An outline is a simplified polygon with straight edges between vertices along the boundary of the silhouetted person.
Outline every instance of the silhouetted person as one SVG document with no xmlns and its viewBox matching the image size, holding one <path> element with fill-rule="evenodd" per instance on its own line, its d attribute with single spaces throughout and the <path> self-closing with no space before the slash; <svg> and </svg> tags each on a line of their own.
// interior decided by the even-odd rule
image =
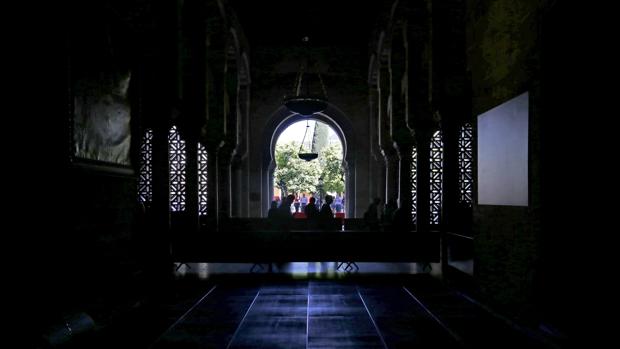
<svg viewBox="0 0 620 349">
<path fill-rule="evenodd" d="M 267 217 L 269 222 L 269 225 L 273 228 L 277 228 L 279 220 L 278 217 L 279 219 L 278 201 L 274 200 L 273 200 L 268 211 Z"/>
<path fill-rule="evenodd" d="M 310 196 L 309 201 L 304 210 L 305 215 L 307 219 L 307 227 L 310 228 L 315 228 L 318 226 L 319 210 L 316 205 L 316 198 Z"/>
<path fill-rule="evenodd" d="M 296 213 L 299 212 L 300 204 L 299 199 L 296 197 L 295 196 L 294 203 L 295 211 Z"/>
<path fill-rule="evenodd" d="M 279 211 L 280 216 L 284 216 L 291 215 L 291 212 L 290 207 L 293 201 L 289 199 L 289 196 L 286 196 L 281 199 L 280 204 L 278 208 L 278 213 Z"/>
<path fill-rule="evenodd" d="M 309 200 L 309 204 L 306 205 L 305 210 L 304 209 L 307 218 L 310 219 L 317 219 L 318 217 L 319 211 L 315 203 L 316 199 L 312 196 Z"/>
<path fill-rule="evenodd" d="M 281 203 L 277 211 L 278 212 L 277 217 L 278 223 L 276 224 L 279 229 L 287 230 L 290 226 L 291 222 L 293 218 L 291 211 L 291 205 L 294 200 L 294 195 L 290 194 L 282 199 Z"/>
<path fill-rule="evenodd" d="M 268 218 L 276 218 L 278 213 L 278 201 L 275 200 L 271 202 L 270 208 L 268 211 Z"/>
<path fill-rule="evenodd" d="M 330 195 L 325 195 L 325 201 L 319 213 L 319 226 L 324 229 L 330 229 L 333 222 L 334 216 L 331 207 L 333 201 L 333 197 Z"/>
<path fill-rule="evenodd" d="M 397 203 L 395 199 L 391 199 L 386 203 L 381 219 L 382 223 L 386 230 L 391 230 L 392 228 L 393 223 L 394 219 L 394 214 L 398 208 L 398 207 Z"/>
<path fill-rule="evenodd" d="M 364 214 L 364 220 L 369 229 L 379 229 L 379 205 L 382 199 L 375 197 Z"/>
<path fill-rule="evenodd" d="M 152 224 L 152 219 L 150 209 L 150 203 L 139 201 L 136 207 L 136 217 L 134 223 L 134 232 L 132 238 L 132 246 L 135 250 L 140 262 L 147 264 L 149 261 L 144 259 L 148 258 L 148 242 L 149 242 L 148 238 L 152 232 L 153 225 Z"/>
<path fill-rule="evenodd" d="M 283 198 L 279 207 L 278 208 L 277 221 L 276 228 L 284 231 L 289 231 L 293 220 L 293 215 L 291 211 L 291 206 L 295 199 L 295 195 L 290 194 Z M 273 266 L 274 264 L 277 270 L 282 271 L 286 263 L 277 262 L 273 262 L 269 264 L 269 272 L 273 272 Z"/>
<path fill-rule="evenodd" d="M 333 212 L 331 208 L 331 205 L 333 201 L 333 197 L 330 195 L 326 195 L 325 197 L 325 201 L 319 213 L 319 217 L 321 218 L 325 218 L 330 217 L 328 218 L 333 218 Z"/>
<path fill-rule="evenodd" d="M 155 289 L 157 284 L 170 275 L 170 270 L 172 263 L 172 259 L 170 256 L 170 242 L 162 231 L 162 228 L 158 225 L 154 209 L 150 203 L 146 202 L 140 202 L 136 208 L 137 212 L 135 231 L 135 237 L 138 250 L 136 255 L 140 258 L 141 266 L 144 271 L 145 281 L 148 286 Z M 158 289 L 154 292 L 162 291 L 162 289 Z"/>
<path fill-rule="evenodd" d="M 409 212 L 401 206 L 395 211 L 393 215 L 392 226 L 394 232 L 403 232 L 411 230 L 413 226 L 411 218 L 411 213 Z"/>
</svg>

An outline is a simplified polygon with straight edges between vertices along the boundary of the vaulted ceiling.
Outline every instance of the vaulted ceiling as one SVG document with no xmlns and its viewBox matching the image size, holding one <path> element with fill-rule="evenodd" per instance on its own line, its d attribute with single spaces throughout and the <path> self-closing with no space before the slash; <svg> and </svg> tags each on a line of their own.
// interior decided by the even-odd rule
<svg viewBox="0 0 620 349">
<path fill-rule="evenodd" d="M 237 14 L 251 46 L 266 45 L 278 46 L 294 45 L 299 43 L 302 37 L 309 36 L 317 46 L 331 45 L 344 46 L 367 46 L 369 38 L 381 9 L 383 1 L 368 1 L 367 2 L 339 0 L 292 1 L 278 0 L 256 1 L 238 0 L 230 0 L 230 5 Z"/>
</svg>

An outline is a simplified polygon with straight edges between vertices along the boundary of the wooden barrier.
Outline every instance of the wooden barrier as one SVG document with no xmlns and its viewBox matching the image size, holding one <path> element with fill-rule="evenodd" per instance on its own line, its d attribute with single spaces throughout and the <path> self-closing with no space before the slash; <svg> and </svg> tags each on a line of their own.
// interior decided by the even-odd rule
<svg viewBox="0 0 620 349">
<path fill-rule="evenodd" d="M 358 230 L 337 230 L 336 227 L 342 227 L 341 223 L 335 224 L 331 230 L 306 229 L 300 230 L 294 229 L 284 230 L 264 229 L 271 227 L 266 219 L 240 219 L 228 221 L 221 231 L 204 231 L 192 234 L 183 234 L 173 239 L 172 249 L 175 260 L 185 262 L 232 262 L 279 261 L 283 262 L 302 261 L 322 261 L 345 260 L 384 262 L 438 262 L 440 249 L 439 244 L 439 232 L 431 232 L 423 233 L 412 231 L 399 232 Z"/>
</svg>

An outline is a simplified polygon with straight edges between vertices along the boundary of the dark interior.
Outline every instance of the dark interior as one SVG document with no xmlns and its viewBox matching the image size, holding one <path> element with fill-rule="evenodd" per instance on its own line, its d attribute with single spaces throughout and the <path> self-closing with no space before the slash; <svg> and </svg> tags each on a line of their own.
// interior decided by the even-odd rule
<svg viewBox="0 0 620 349">
<path fill-rule="evenodd" d="M 581 262 L 571 263 L 597 220 L 587 178 L 570 166 L 578 161 L 572 146 L 586 123 L 570 121 L 594 103 L 577 83 L 588 74 L 576 52 L 587 40 L 575 35 L 574 22 L 564 1 L 459 0 L 380 1 L 95 0 L 66 2 L 49 42 L 53 68 L 52 86 L 27 89 L 49 91 L 43 100 L 24 104 L 27 115 L 41 114 L 42 124 L 27 125 L 41 142 L 25 158 L 39 180 L 36 186 L 8 186 L 22 198 L 18 227 L 27 225 L 28 276 L 23 289 L 32 310 L 24 345 L 34 348 L 401 348 L 436 347 L 561 348 L 574 346 L 581 330 L 581 288 L 590 288 Z M 322 121 L 334 130 L 343 143 L 344 208 L 342 216 L 326 220 L 292 219 L 282 224 L 267 217 L 274 196 L 275 140 L 290 124 L 308 119 Z M 522 166 L 526 188 L 507 188 L 526 197 L 525 203 L 512 204 L 500 195 L 512 182 L 491 191 L 492 204 L 478 197 L 488 186 L 511 177 L 500 174 L 513 163 L 512 149 L 488 169 L 484 153 L 509 144 L 514 137 L 524 141 L 527 166 Z M 527 122 L 525 130 L 503 128 L 500 117 L 484 118 L 526 93 L 526 111 L 505 118 Z M 310 116 L 286 107 L 304 63 L 307 69 L 298 102 Z M 366 212 L 376 197 L 381 211 L 392 201 L 399 212 L 371 221 Z M 483 128 L 489 120 L 500 125 L 496 134 Z M 499 137 L 489 148 L 480 146 L 488 135 Z M 315 88 L 320 76 L 323 93 L 303 92 Z"/>
</svg>

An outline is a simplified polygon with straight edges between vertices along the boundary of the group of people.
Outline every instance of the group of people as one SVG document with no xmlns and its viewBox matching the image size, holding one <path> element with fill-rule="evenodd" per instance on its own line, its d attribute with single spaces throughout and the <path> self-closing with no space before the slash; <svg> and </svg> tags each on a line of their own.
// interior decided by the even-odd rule
<svg viewBox="0 0 620 349">
<path fill-rule="evenodd" d="M 293 195 L 292 207 L 294 208 L 294 211 L 291 210 L 293 214 L 296 218 L 305 218 L 306 207 L 312 202 L 317 207 L 322 207 L 324 203 L 322 203 L 319 198 L 319 202 L 315 197 L 309 197 L 304 193 L 302 193 L 301 196 L 297 196 L 290 194 L 289 196 Z M 334 195 L 336 196 L 328 195 L 332 198 L 330 205 L 332 212 L 339 213 L 344 212 L 344 196 L 340 196 L 339 194 Z M 274 199 L 276 207 L 280 207 L 283 202 L 277 195 Z M 272 207 L 274 204 L 272 201 Z M 283 198 L 286 199 L 287 197 Z"/>
<path fill-rule="evenodd" d="M 305 193 L 299 200 L 292 193 L 280 200 L 279 206 L 276 200 L 272 201 L 268 214 L 268 218 L 274 227 L 282 228 L 286 228 L 293 218 L 306 218 L 310 224 L 316 224 L 318 227 L 325 226 L 334 218 L 334 213 L 331 208 L 334 202 L 334 197 L 330 195 L 325 195 L 324 202 L 320 208 L 317 205 L 315 197 L 306 198 Z M 292 204 L 295 208 L 294 214 L 291 209 Z"/>
<path fill-rule="evenodd" d="M 380 227 L 386 230 L 406 230 L 410 228 L 410 224 L 409 215 L 401 208 L 399 208 L 396 200 L 392 199 L 387 202 L 382 209 L 380 207 L 381 199 L 375 197 L 364 214 L 364 222 L 369 229 L 379 229 Z"/>
<path fill-rule="evenodd" d="M 322 205 L 317 204 L 315 197 L 307 198 L 304 193 L 299 199 L 294 194 L 290 194 L 279 201 L 273 199 L 268 214 L 268 218 L 275 228 L 282 228 L 286 229 L 294 218 L 305 218 L 311 226 L 322 228 L 328 227 L 335 216 L 333 209 L 335 209 L 337 218 L 342 210 L 342 198 L 338 196 L 326 195 Z M 399 208 L 395 199 L 388 200 L 384 207 L 380 207 L 381 199 L 375 197 L 364 214 L 364 222 L 369 229 L 400 230 L 408 230 L 411 226 L 410 217 L 403 209 Z M 290 207 L 295 206 L 294 212 Z"/>
</svg>

